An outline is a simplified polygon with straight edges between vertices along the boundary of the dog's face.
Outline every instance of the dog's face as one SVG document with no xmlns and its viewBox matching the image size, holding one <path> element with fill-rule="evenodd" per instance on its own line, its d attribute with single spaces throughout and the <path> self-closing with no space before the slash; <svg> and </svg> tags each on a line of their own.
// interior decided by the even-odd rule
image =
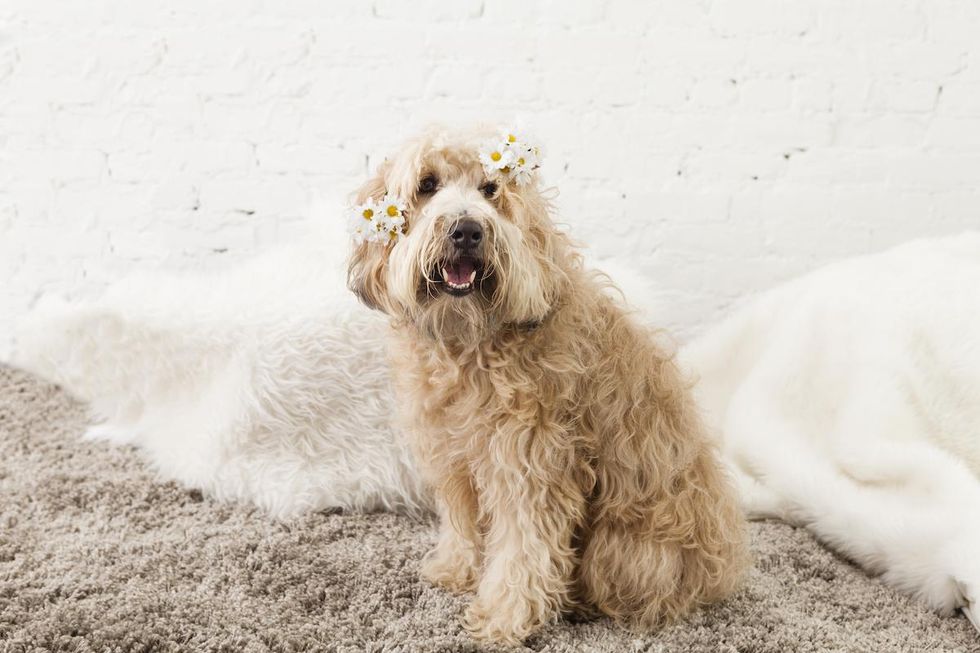
<svg viewBox="0 0 980 653">
<path fill-rule="evenodd" d="M 498 175 L 489 177 L 479 159 L 478 147 L 494 134 L 489 131 L 454 132 L 432 131 L 406 144 L 357 192 L 357 203 L 392 193 L 406 202 L 404 235 L 395 242 L 363 242 L 355 245 L 349 263 L 349 285 L 365 304 L 418 327 L 425 334 L 435 338 L 480 339 L 503 325 L 536 324 L 548 314 L 566 282 L 567 241 L 550 220 L 548 204 L 542 197 L 535 179 L 523 185 Z"/>
</svg>

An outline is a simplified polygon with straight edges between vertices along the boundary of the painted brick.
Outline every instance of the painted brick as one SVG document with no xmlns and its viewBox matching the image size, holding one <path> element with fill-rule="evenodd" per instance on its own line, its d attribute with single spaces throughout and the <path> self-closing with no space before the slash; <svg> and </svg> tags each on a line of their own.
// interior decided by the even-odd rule
<svg viewBox="0 0 980 653">
<path fill-rule="evenodd" d="M 558 184 L 560 219 L 600 257 L 627 256 L 656 282 L 661 321 L 683 340 L 718 318 L 738 298 L 842 256 L 877 250 L 905 239 L 980 227 L 980 5 L 974 0 L 828 0 L 793 4 L 775 0 L 567 0 L 420 0 L 287 0 L 148 0 L 126 3 L 8 0 L 0 5 L 0 357 L 10 345 L 10 325 L 44 292 L 90 295 L 125 273 L 144 268 L 191 270 L 215 267 L 305 233 L 303 220 L 318 198 L 331 198 L 320 215 L 340 215 L 343 200 L 400 139 L 432 121 L 527 120 L 545 140 L 545 183 Z"/>
</svg>

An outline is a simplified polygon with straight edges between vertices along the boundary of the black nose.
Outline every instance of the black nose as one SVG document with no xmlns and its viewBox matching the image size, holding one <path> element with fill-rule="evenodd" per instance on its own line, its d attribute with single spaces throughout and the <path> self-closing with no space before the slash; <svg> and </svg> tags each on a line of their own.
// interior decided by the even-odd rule
<svg viewBox="0 0 980 653">
<path fill-rule="evenodd" d="M 456 222 L 449 234 L 449 238 L 458 249 L 465 250 L 476 248 L 482 240 L 483 234 L 482 226 L 476 221 L 471 219 L 464 219 Z"/>
</svg>

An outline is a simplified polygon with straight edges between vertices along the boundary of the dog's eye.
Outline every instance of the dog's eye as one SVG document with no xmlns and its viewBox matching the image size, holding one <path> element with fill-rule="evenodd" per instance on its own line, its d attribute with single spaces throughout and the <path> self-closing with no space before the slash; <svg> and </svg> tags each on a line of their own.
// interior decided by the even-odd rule
<svg viewBox="0 0 980 653">
<path fill-rule="evenodd" d="M 435 192 L 438 186 L 438 179 L 433 175 L 427 175 L 419 182 L 418 193 L 425 195 L 430 194 Z"/>
<path fill-rule="evenodd" d="M 496 193 L 498 189 L 497 183 L 490 181 L 482 185 L 480 189 L 484 196 L 489 199 L 493 197 Z"/>
</svg>

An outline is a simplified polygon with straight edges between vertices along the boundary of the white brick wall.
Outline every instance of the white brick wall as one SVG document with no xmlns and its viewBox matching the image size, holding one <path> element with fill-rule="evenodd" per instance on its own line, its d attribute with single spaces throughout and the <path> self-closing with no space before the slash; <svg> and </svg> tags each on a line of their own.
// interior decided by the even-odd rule
<svg viewBox="0 0 980 653">
<path fill-rule="evenodd" d="M 292 237 L 317 195 L 344 196 L 395 142 L 428 121 L 527 118 L 548 145 L 545 179 L 560 186 L 562 218 L 602 256 L 630 254 L 663 288 L 664 322 L 686 335 L 718 316 L 733 299 L 839 257 L 879 249 L 914 236 L 952 232 L 980 224 L 980 4 L 975 0 L 550 0 L 129 0 L 3 0 L 0 14 L 0 354 L 7 346 L 10 323 L 42 292 L 88 293 L 136 267 L 193 268 L 231 259 Z"/>
</svg>

